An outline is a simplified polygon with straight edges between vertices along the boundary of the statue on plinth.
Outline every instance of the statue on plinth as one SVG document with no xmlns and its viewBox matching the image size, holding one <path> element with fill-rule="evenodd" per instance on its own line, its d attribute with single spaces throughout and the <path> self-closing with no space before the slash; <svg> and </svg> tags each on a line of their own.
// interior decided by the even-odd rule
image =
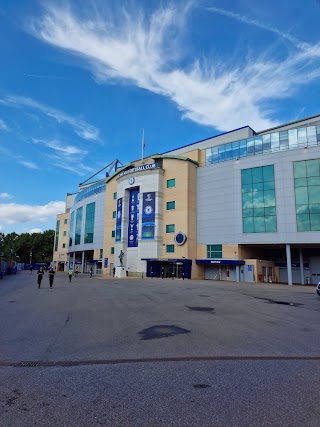
<svg viewBox="0 0 320 427">
<path fill-rule="evenodd" d="M 121 249 L 119 256 L 118 257 L 120 262 L 120 266 L 123 267 L 123 263 L 124 253 Z"/>
</svg>

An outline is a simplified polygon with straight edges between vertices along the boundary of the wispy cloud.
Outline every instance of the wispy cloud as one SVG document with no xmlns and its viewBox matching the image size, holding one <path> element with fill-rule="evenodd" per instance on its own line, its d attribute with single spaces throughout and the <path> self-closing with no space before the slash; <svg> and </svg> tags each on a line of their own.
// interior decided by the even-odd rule
<svg viewBox="0 0 320 427">
<path fill-rule="evenodd" d="M 64 212 L 65 206 L 65 202 L 59 201 L 52 201 L 45 205 L 40 205 L 36 206 L 32 205 L 23 205 L 19 204 L 11 203 L 0 204 L 0 223 L 3 224 L 32 223 L 43 223 L 48 221 L 52 219 L 56 214 Z"/>
<path fill-rule="evenodd" d="M 45 75 L 29 74 L 22 74 L 26 77 L 32 78 L 49 79 L 62 79 L 65 78 L 61 76 L 49 75 Z"/>
<path fill-rule="evenodd" d="M 0 130 L 8 131 L 8 127 L 4 121 L 0 119 Z"/>
<path fill-rule="evenodd" d="M 18 160 L 19 163 L 26 167 L 30 169 L 39 169 L 39 168 L 34 162 L 23 160 Z"/>
<path fill-rule="evenodd" d="M 247 16 L 236 13 L 232 11 L 221 8 L 215 7 L 209 7 L 205 10 L 215 13 L 234 19 L 243 23 L 257 27 L 276 34 L 282 38 L 288 41 L 297 48 L 304 50 L 308 49 L 312 46 L 308 43 L 301 41 L 289 33 L 280 30 L 272 26 L 255 19 L 253 19 Z"/>
<path fill-rule="evenodd" d="M 0 199 L 12 199 L 13 197 L 14 196 L 10 194 L 5 192 L 1 192 L 3 193 L 0 193 Z"/>
<path fill-rule="evenodd" d="M 53 150 L 58 153 L 68 156 L 76 155 L 83 156 L 87 154 L 87 150 L 84 150 L 79 148 L 75 146 L 62 144 L 62 143 L 56 140 L 41 140 L 33 138 L 32 140 L 34 144 L 40 144 L 52 149 Z"/>
<path fill-rule="evenodd" d="M 31 98 L 19 96 L 10 95 L 5 97 L 0 100 L 0 103 L 7 106 L 20 108 L 21 107 L 26 107 L 39 112 L 61 124 L 65 124 L 71 127 L 77 135 L 86 140 L 99 141 L 99 129 L 87 123 L 83 120 L 75 118 L 63 112 L 41 103 L 36 101 Z"/>
<path fill-rule="evenodd" d="M 111 11 L 98 18 L 87 13 L 84 18 L 70 8 L 48 7 L 41 18 L 33 20 L 28 29 L 42 41 L 81 57 L 85 66 L 89 65 L 96 78 L 107 82 L 116 80 L 129 83 L 166 97 L 175 103 L 183 117 L 203 125 L 207 125 L 223 130 L 250 124 L 259 130 L 277 125 L 276 116 L 270 106 L 270 101 L 292 96 L 299 88 L 319 77 L 320 73 L 319 61 L 320 45 L 312 45 L 301 41 L 293 36 L 274 27 L 223 9 L 211 8 L 212 12 L 219 13 L 275 33 L 291 42 L 295 49 L 289 52 L 286 58 L 279 59 L 263 53 L 244 56 L 241 65 L 228 65 L 222 58 L 193 61 L 187 66 L 179 66 L 179 59 L 183 58 L 184 46 L 181 37 L 187 26 L 188 15 L 192 7 L 192 1 L 182 10 L 172 5 L 166 8 L 159 8 L 148 17 L 137 9 L 135 13 L 128 13 L 122 7 L 120 16 L 113 16 Z"/>
</svg>

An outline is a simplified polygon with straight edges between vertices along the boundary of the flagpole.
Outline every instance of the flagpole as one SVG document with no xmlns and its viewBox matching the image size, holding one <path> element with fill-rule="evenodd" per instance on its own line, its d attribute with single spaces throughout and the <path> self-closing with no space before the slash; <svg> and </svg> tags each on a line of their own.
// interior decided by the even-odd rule
<svg viewBox="0 0 320 427">
<path fill-rule="evenodd" d="M 142 165 L 144 162 L 144 128 L 142 131 Z"/>
</svg>

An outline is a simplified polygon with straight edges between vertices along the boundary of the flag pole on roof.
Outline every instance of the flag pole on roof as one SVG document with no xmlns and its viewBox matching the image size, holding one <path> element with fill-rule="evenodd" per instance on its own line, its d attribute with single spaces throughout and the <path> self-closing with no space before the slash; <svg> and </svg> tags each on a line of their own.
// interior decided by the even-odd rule
<svg viewBox="0 0 320 427">
<path fill-rule="evenodd" d="M 144 152 L 145 148 L 144 133 L 144 129 L 142 129 L 142 165 L 144 162 Z"/>
</svg>

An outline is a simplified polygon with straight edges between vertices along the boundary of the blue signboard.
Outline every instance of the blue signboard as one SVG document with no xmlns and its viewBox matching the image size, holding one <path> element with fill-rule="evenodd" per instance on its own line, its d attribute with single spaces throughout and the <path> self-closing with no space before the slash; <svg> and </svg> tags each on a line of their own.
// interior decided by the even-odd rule
<svg viewBox="0 0 320 427">
<path fill-rule="evenodd" d="M 142 222 L 142 227 L 141 240 L 153 240 L 155 235 L 155 192 L 148 192 L 143 194 L 143 199 Z"/>
<path fill-rule="evenodd" d="M 116 230 L 115 241 L 117 242 L 121 241 L 121 237 L 122 211 L 122 198 L 120 198 L 117 200 L 117 204 L 116 221 Z"/>
<path fill-rule="evenodd" d="M 138 238 L 139 216 L 139 188 L 134 189 L 130 190 L 129 202 L 128 223 L 128 247 L 130 248 L 134 247 L 138 247 Z"/>
<path fill-rule="evenodd" d="M 108 258 L 104 258 L 104 268 L 107 268 L 108 266 Z"/>
</svg>

